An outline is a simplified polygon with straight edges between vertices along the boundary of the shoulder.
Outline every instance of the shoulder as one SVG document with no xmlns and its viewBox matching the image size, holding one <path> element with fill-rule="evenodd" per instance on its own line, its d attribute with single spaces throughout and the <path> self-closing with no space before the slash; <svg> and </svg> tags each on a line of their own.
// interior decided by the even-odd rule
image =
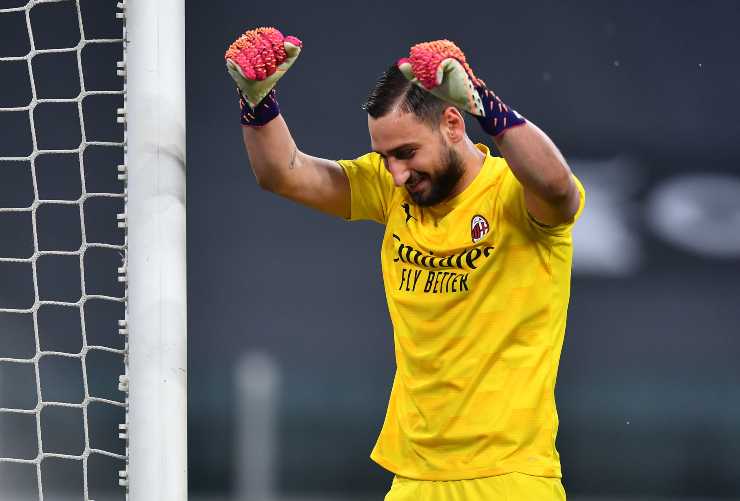
<svg viewBox="0 0 740 501">
<path fill-rule="evenodd" d="M 337 161 L 345 170 L 350 169 L 369 169 L 377 171 L 385 171 L 382 159 L 378 153 L 370 152 L 352 159 L 342 159 Z"/>
<path fill-rule="evenodd" d="M 383 191 L 392 192 L 395 187 L 392 176 L 387 170 L 381 157 L 378 153 L 370 152 L 356 158 L 347 160 L 337 160 L 337 163 L 342 167 L 350 181 L 351 184 L 365 185 L 374 184 L 381 186 Z"/>
</svg>

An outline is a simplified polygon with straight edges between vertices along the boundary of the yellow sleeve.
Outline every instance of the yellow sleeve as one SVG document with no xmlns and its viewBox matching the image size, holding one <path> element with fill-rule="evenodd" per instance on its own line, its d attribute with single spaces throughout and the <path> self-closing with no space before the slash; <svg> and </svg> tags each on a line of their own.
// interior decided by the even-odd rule
<svg viewBox="0 0 740 501">
<path fill-rule="evenodd" d="M 377 153 L 369 153 L 352 160 L 338 160 L 339 165 L 343 168 L 349 180 L 351 192 L 351 210 L 349 220 L 372 220 L 382 224 L 386 224 L 390 202 L 395 187 L 392 178 L 385 168 L 381 158 Z"/>
<path fill-rule="evenodd" d="M 505 172 L 500 194 L 505 218 L 513 224 L 529 233 L 535 237 L 556 237 L 569 235 L 574 225 L 579 218 L 585 206 L 585 190 L 579 179 L 573 175 L 579 194 L 579 205 L 577 211 L 571 219 L 556 226 L 548 226 L 538 223 L 527 210 L 523 187 L 507 166 Z"/>
</svg>

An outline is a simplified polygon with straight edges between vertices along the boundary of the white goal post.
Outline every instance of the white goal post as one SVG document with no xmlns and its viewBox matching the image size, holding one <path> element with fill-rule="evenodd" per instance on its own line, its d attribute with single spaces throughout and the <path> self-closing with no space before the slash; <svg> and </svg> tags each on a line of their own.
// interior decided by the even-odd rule
<svg viewBox="0 0 740 501">
<path fill-rule="evenodd" d="M 19 40 L 25 26 L 26 45 L 0 43 L 0 75 L 9 92 L 0 92 L 0 119 L 10 140 L 0 143 L 0 334 L 0 377 L 5 379 L 0 396 L 0 500 L 23 501 L 65 498 L 102 501 L 110 494 L 130 501 L 187 501 L 187 376 L 185 34 L 185 0 L 13 0 L 11 7 L 0 6 L 3 30 Z M 85 64 L 84 49 L 102 46 L 122 49 L 122 60 L 105 67 Z M 93 27 L 101 5 L 124 24 L 114 26 L 115 36 Z M 87 315 L 99 304 L 115 304 L 115 315 L 95 324 Z M 123 87 L 99 89 L 91 75 L 124 76 Z M 115 138 L 100 140 L 95 130 L 98 118 L 118 125 Z M 109 260 L 92 267 L 85 259 L 101 249 L 122 262 L 118 269 Z M 123 163 L 116 172 L 123 185 L 96 184 L 85 178 L 106 175 L 116 183 L 115 168 L 123 148 Z M 90 464 L 100 458 L 111 459 L 112 474 L 88 473 Z M 96 114 L 84 105 L 103 95 L 117 103 Z M 99 148 L 115 149 L 115 159 L 90 159 L 84 154 Z M 80 85 L 56 95 L 48 89 L 68 77 Z M 126 453 L 100 438 L 97 423 L 104 423 L 105 438 L 123 438 Z M 44 190 L 50 181 L 75 184 L 77 190 Z M 67 315 L 42 322 L 39 317 L 55 308 Z M 101 200 L 119 203 L 111 215 L 94 202 Z M 114 408 L 116 425 L 109 418 L 90 409 Z M 43 72 L 43 60 L 55 62 L 53 74 Z M 43 38 L 44 33 L 55 34 L 59 25 L 62 37 Z M 118 225 L 120 241 L 109 235 Z M 117 389 L 112 384 L 123 366 Z M 27 84 L 27 102 L 24 93 L 15 91 Z M 63 121 L 46 121 L 56 113 Z M 41 166 L 53 166 L 54 177 Z M 20 138 L 28 135 L 28 151 Z M 90 231 L 100 225 L 106 232 Z M 74 134 L 62 135 L 66 126 Z"/>
<path fill-rule="evenodd" d="M 128 236 L 128 321 L 129 339 L 127 364 L 128 390 L 128 489 L 130 501 L 166 500 L 183 501 L 187 499 L 187 379 L 186 302 L 185 116 L 184 0 L 127 0 L 125 4 L 126 130 L 126 160 L 128 180 L 127 218 Z"/>
</svg>

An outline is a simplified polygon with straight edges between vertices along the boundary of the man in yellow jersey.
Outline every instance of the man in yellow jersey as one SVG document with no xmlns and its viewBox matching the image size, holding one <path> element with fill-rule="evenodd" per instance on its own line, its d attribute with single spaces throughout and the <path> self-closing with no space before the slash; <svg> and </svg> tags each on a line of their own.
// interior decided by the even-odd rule
<svg viewBox="0 0 740 501">
<path fill-rule="evenodd" d="M 565 500 L 559 457 L 555 444 L 558 425 L 554 389 L 566 322 L 572 253 L 571 230 L 585 203 L 584 190 L 551 140 L 539 129 L 503 103 L 470 69 L 462 52 L 448 40 L 414 45 L 409 56 L 390 67 L 376 84 L 365 105 L 373 151 L 353 160 L 333 161 L 309 156 L 298 149 L 278 108 L 273 86 L 300 54 L 302 43 L 270 27 L 247 32 L 226 51 L 227 67 L 240 88 L 244 142 L 259 186 L 318 210 L 350 220 L 373 220 L 386 226 L 381 255 L 384 286 L 393 327 L 397 368 L 384 425 L 370 457 L 396 475 L 385 501 L 431 500 L 540 501 Z M 487 146 L 473 143 L 467 135 L 462 111 L 474 114 L 503 157 L 492 156 Z"/>
</svg>

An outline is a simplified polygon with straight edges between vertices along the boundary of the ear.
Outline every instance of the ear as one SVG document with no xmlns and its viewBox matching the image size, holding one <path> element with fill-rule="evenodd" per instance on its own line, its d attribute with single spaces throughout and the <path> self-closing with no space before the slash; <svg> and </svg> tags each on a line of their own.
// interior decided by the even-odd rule
<svg viewBox="0 0 740 501">
<path fill-rule="evenodd" d="M 460 111 L 455 106 L 448 106 L 443 112 L 441 124 L 442 131 L 449 141 L 453 143 L 457 143 L 463 140 L 465 136 L 465 123 L 464 118 Z"/>
</svg>

